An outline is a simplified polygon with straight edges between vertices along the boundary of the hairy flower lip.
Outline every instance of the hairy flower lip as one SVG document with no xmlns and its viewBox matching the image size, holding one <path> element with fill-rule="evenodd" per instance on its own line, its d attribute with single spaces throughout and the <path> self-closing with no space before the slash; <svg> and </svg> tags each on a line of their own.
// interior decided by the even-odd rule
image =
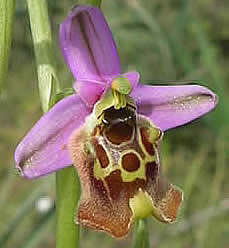
<svg viewBox="0 0 229 248">
<path fill-rule="evenodd" d="M 153 138 L 154 152 L 149 160 L 145 157 L 147 166 L 145 179 L 138 177 L 133 180 L 124 181 L 121 176 L 121 172 L 117 167 L 106 175 L 101 175 L 103 179 L 96 177 L 91 163 L 93 163 L 95 154 L 91 149 L 85 149 L 83 144 L 89 144 L 88 132 L 95 136 L 97 134 L 91 129 L 85 128 L 91 125 L 87 124 L 74 132 L 70 139 L 69 145 L 69 149 L 73 161 L 81 178 L 82 192 L 81 199 L 78 208 L 77 222 L 92 228 L 109 233 L 112 236 L 116 238 L 122 238 L 127 235 L 133 222 L 139 217 L 151 214 L 159 220 L 166 223 L 172 223 L 175 219 L 182 200 L 182 192 L 172 185 L 161 179 L 159 167 L 160 163 L 158 154 L 159 144 L 163 135 L 156 135 L 156 142 L 154 142 L 155 138 Z M 140 190 L 149 197 L 148 204 L 153 204 L 147 208 L 139 215 L 139 208 L 142 207 L 141 200 L 136 203 L 135 196 Z M 156 130 L 157 129 L 148 118 L 138 116 L 140 127 L 150 127 Z M 102 145 L 102 137 L 99 137 L 100 145 Z M 91 122 L 94 118 L 89 118 L 87 121 Z M 136 132 L 136 137 L 141 138 L 137 134 Z M 135 140 L 131 141 L 135 144 Z M 142 146 L 143 143 L 138 143 Z M 152 161 L 149 164 L 147 161 Z"/>
</svg>

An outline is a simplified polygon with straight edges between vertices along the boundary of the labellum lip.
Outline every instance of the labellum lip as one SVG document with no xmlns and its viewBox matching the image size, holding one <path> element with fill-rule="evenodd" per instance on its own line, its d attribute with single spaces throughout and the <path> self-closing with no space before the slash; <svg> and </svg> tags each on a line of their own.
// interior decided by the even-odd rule
<svg viewBox="0 0 229 248">
<path fill-rule="evenodd" d="M 145 117 L 133 114 L 131 110 L 127 108 L 117 110 L 111 108 L 104 111 L 103 118 L 107 118 L 107 125 L 100 121 L 96 124 L 86 124 L 81 130 L 72 135 L 69 145 L 74 163 L 78 171 L 81 180 L 82 192 L 81 198 L 78 210 L 78 222 L 95 229 L 104 231 L 117 238 L 124 237 L 128 232 L 133 221 L 139 218 L 143 218 L 149 215 L 155 216 L 159 220 L 163 222 L 171 222 L 175 219 L 177 211 L 181 201 L 179 197 L 180 191 L 177 193 L 171 192 L 171 185 L 161 179 L 159 167 L 158 150 L 160 140 L 162 136 L 162 132 L 157 128 Z M 89 122 L 95 120 L 95 118 L 87 118 Z M 87 129 L 88 126 L 94 126 L 94 128 Z"/>
</svg>

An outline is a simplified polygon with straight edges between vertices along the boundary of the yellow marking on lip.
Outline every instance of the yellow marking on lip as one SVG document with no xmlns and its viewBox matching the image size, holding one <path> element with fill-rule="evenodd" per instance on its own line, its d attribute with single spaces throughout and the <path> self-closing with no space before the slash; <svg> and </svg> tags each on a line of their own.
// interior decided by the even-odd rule
<svg viewBox="0 0 229 248">
<path fill-rule="evenodd" d="M 107 167 L 106 168 L 102 168 L 98 159 L 96 158 L 94 162 L 94 166 L 93 170 L 95 178 L 100 179 L 104 179 L 108 176 L 114 171 L 116 170 L 120 170 L 121 172 L 121 177 L 123 182 L 132 182 L 136 180 L 137 178 L 141 179 L 146 180 L 146 164 L 149 162 L 154 162 L 155 160 L 155 156 L 148 156 L 143 160 L 139 154 L 134 150 L 132 149 L 126 150 L 122 152 L 119 159 L 118 164 L 112 164 L 112 159 L 110 155 L 107 151 L 105 147 L 103 145 L 103 147 L 107 153 L 108 159 L 109 159 L 109 163 Z M 137 170 L 133 172 L 129 172 L 122 168 L 122 158 L 125 154 L 129 154 L 127 153 L 133 153 L 137 156 L 140 161 L 140 166 Z"/>
<path fill-rule="evenodd" d="M 120 158 L 118 162 L 120 167 L 121 173 L 121 177 L 124 183 L 125 182 L 131 182 L 136 180 L 137 178 L 146 180 L 145 169 L 145 167 L 146 161 L 143 161 L 140 155 L 134 150 L 130 149 L 131 150 L 125 150 L 125 151 L 121 153 Z M 123 169 L 122 164 L 122 159 L 124 155 L 128 154 L 129 153 L 134 153 L 138 158 L 140 162 L 140 166 L 136 171 L 130 172 L 127 171 Z"/>
<path fill-rule="evenodd" d="M 151 198 L 147 192 L 143 192 L 141 188 L 140 188 L 136 195 L 132 198 L 129 199 L 129 205 L 133 214 L 132 218 L 135 220 L 138 219 L 144 218 L 150 215 L 151 215 L 154 210 L 154 208 L 153 203 Z"/>
<path fill-rule="evenodd" d="M 123 182 L 132 182 L 139 178 L 140 179 L 146 180 L 146 167 L 147 163 L 158 162 L 158 152 L 156 146 L 157 141 L 160 136 L 160 130 L 157 128 L 151 125 L 145 121 L 145 124 L 136 127 L 137 133 L 133 133 L 131 139 L 134 139 L 134 135 L 138 136 L 137 137 L 137 143 L 144 155 L 143 159 L 138 152 L 134 149 L 125 149 L 125 144 L 120 145 L 116 145 L 119 149 L 118 156 L 118 161 L 113 159 L 112 155 L 112 151 L 108 150 L 108 148 L 103 144 L 99 144 L 103 146 L 103 147 L 109 160 L 109 164 L 106 168 L 102 168 L 98 159 L 95 156 L 93 172 L 95 178 L 103 180 L 110 175 L 113 171 L 118 170 L 121 172 L 121 177 Z M 139 158 L 140 164 L 139 168 L 135 171 L 129 171 L 125 170 L 122 166 L 122 159 L 124 155 L 129 153 L 133 153 Z M 152 148 L 155 152 L 152 156 L 147 152 L 143 143 L 142 142 L 140 130 L 141 127 L 148 129 L 149 139 L 153 146 Z M 124 150 L 120 151 L 123 146 Z M 126 142 L 129 143 L 130 141 Z"/>
<path fill-rule="evenodd" d="M 150 127 L 146 127 L 142 126 L 144 127 L 139 127 L 137 128 L 137 132 L 139 143 L 139 145 L 146 156 L 151 156 L 147 151 L 144 144 L 143 145 L 141 133 L 140 130 L 140 128 L 145 128 L 147 132 L 150 143 L 152 144 L 154 149 L 155 149 L 155 145 L 154 147 L 155 141 L 159 138 L 161 133 L 160 129 L 152 127 L 148 126 Z"/>
</svg>

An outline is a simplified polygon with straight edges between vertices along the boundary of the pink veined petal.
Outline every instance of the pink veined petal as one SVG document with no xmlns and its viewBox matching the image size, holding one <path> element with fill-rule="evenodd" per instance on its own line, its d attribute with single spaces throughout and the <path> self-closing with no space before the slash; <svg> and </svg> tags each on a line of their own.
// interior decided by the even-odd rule
<svg viewBox="0 0 229 248">
<path fill-rule="evenodd" d="M 96 7 L 84 6 L 82 5 L 74 9 L 60 26 L 60 30 L 59 37 L 61 49 L 64 56 L 65 60 L 77 81 L 91 80 L 95 80 L 104 82 L 108 79 L 115 75 L 120 74 L 120 62 L 116 46 L 113 39 L 111 32 L 100 10 Z"/>
<path fill-rule="evenodd" d="M 76 95 L 72 95 L 65 98 L 52 107 L 50 111 L 45 114 L 34 126 L 27 134 L 17 147 L 15 153 L 15 157 L 16 167 L 25 178 L 35 178 L 55 171 L 72 164 L 67 148 L 68 140 L 73 131 L 79 127 L 84 122 L 85 118 L 90 112 L 80 98 Z"/>
<path fill-rule="evenodd" d="M 121 75 L 125 77 L 130 81 L 132 90 L 136 87 L 139 81 L 140 76 L 138 72 L 133 71 L 129 72 L 128 72 Z"/>
<path fill-rule="evenodd" d="M 93 106 L 99 99 L 103 93 L 104 91 L 105 85 L 100 83 L 101 82 L 93 81 L 76 81 L 73 86 L 78 95 L 79 95 L 86 105 L 90 108 L 94 107 Z"/>
<path fill-rule="evenodd" d="M 217 96 L 213 92 L 206 88 L 202 86 L 195 85 L 163 86 L 156 86 L 138 85 L 138 87 L 133 90 L 131 95 L 135 100 L 137 104 L 137 109 L 138 113 L 142 114 L 150 118 L 158 127 L 164 131 L 168 129 L 176 127 L 182 125 L 191 121 L 205 114 L 213 109 L 217 103 Z"/>
</svg>

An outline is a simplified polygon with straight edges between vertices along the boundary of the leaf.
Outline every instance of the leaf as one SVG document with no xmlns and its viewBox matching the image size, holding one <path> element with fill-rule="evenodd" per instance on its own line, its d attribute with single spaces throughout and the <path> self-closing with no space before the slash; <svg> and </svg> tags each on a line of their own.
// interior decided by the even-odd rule
<svg viewBox="0 0 229 248">
<path fill-rule="evenodd" d="M 59 88 L 59 82 L 56 73 L 56 68 L 54 52 L 52 42 L 51 29 L 49 21 L 47 8 L 47 4 L 45 0 L 38 0 L 40 1 L 32 0 L 27 0 L 30 22 L 33 39 L 34 47 L 36 58 L 38 76 L 40 99 L 41 99 L 42 109 L 45 113 L 49 108 L 49 104 L 52 94 L 55 90 Z"/>
<path fill-rule="evenodd" d="M 9 55 L 12 37 L 13 14 L 14 13 L 15 1 L 13 0 L 0 0 L 0 28 L 1 32 L 0 39 L 0 94 L 4 83 L 8 66 Z"/>
</svg>

